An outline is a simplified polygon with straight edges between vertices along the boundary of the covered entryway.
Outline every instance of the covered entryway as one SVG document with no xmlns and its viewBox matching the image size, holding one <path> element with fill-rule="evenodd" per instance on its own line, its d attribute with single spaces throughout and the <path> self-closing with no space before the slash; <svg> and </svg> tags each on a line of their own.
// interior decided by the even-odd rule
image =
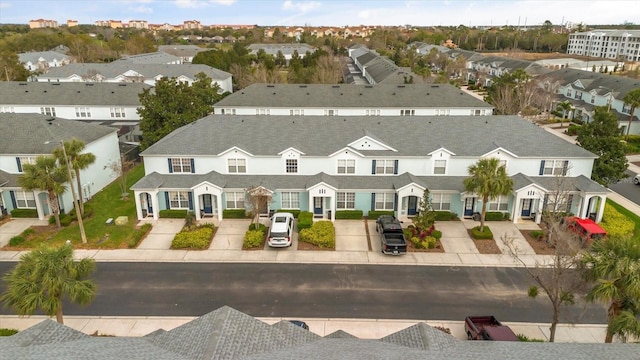
<svg viewBox="0 0 640 360">
<path fill-rule="evenodd" d="M 476 199 L 476 197 L 466 197 L 464 201 L 464 216 L 467 217 L 471 217 L 475 211 Z"/>
<path fill-rule="evenodd" d="M 314 197 L 313 200 L 313 210 L 314 218 L 322 218 L 323 216 L 324 211 L 323 202 L 324 198 L 322 197 Z"/>
<path fill-rule="evenodd" d="M 138 221 L 144 219 L 148 217 L 152 217 L 155 221 L 159 218 L 157 209 L 159 205 L 158 200 L 158 192 L 145 190 L 144 191 L 134 190 L 134 198 L 137 199 L 136 204 L 136 209 Z"/>
<path fill-rule="evenodd" d="M 308 207 L 310 212 L 314 213 L 314 218 L 321 219 L 327 219 L 333 221 L 335 220 L 335 210 L 334 212 L 336 197 L 336 193 L 337 189 L 330 185 L 324 182 L 320 182 L 308 188 L 307 188 L 309 199 Z"/>
<path fill-rule="evenodd" d="M 400 199 L 399 205 L 396 200 L 397 217 L 409 216 L 413 216 L 417 215 L 419 206 L 419 201 L 422 197 L 426 188 L 419 184 L 414 183 L 410 183 L 406 185 L 397 189 L 396 194 L 397 194 L 396 199 Z"/>
<path fill-rule="evenodd" d="M 200 212 L 201 218 L 210 217 L 214 217 L 217 207 L 217 197 L 207 193 L 208 194 L 202 194 L 199 199 L 200 203 Z"/>
<path fill-rule="evenodd" d="M 407 199 L 407 215 L 410 216 L 414 216 L 417 214 L 418 210 L 418 197 L 416 196 L 409 196 Z"/>
<path fill-rule="evenodd" d="M 533 199 L 522 199 L 521 204 L 521 217 L 526 218 L 532 217 L 531 216 L 532 211 L 531 210 L 533 202 Z"/>
<path fill-rule="evenodd" d="M 139 194 L 142 213 L 142 217 L 144 218 L 149 217 L 153 217 L 154 211 L 153 202 L 150 194 L 148 193 L 142 193 L 140 194 Z"/>
<path fill-rule="evenodd" d="M 196 221 L 206 217 L 218 218 L 218 220 L 222 221 L 222 215 L 221 200 L 222 188 L 206 181 L 197 185 L 192 188 L 195 202 L 194 209 L 197 209 L 196 214 Z"/>
</svg>

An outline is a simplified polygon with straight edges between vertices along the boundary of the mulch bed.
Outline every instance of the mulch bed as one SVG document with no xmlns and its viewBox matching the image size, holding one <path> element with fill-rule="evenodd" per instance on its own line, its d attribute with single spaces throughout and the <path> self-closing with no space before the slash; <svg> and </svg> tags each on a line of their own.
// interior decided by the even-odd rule
<svg viewBox="0 0 640 360">
<path fill-rule="evenodd" d="M 443 253 L 445 252 L 440 240 L 437 240 L 435 247 L 431 249 L 427 249 L 419 248 L 421 249 L 416 248 L 414 244 L 410 241 L 407 241 L 407 252 L 418 252 L 439 253 Z"/>
<path fill-rule="evenodd" d="M 301 241 L 298 241 L 297 251 L 298 250 L 302 250 L 321 251 L 335 251 L 335 248 L 322 248 L 312 244 Z"/>
<path fill-rule="evenodd" d="M 480 254 L 502 254 L 494 239 L 474 239 L 472 233 L 472 229 L 467 229 L 469 236 L 473 241 Z"/>
<path fill-rule="evenodd" d="M 551 246 L 543 239 L 542 240 L 531 236 L 532 230 L 522 230 L 520 231 L 531 247 L 532 247 L 536 254 L 541 255 L 551 255 L 555 254 L 555 247 Z"/>
</svg>

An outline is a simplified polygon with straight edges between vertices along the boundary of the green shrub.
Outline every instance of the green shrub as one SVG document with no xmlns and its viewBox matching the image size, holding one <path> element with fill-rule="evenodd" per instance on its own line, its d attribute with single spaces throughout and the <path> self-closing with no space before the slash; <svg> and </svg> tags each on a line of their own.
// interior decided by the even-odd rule
<svg viewBox="0 0 640 360">
<path fill-rule="evenodd" d="M 255 223 L 251 223 L 248 228 L 248 230 L 253 231 L 257 230 L 262 231 L 265 235 L 267 232 L 267 226 L 263 224 L 259 223 L 256 225 Z"/>
<path fill-rule="evenodd" d="M 11 216 L 14 218 L 37 218 L 38 216 L 37 209 L 13 209 L 11 212 Z"/>
<path fill-rule="evenodd" d="M 535 238 L 540 240 L 544 238 L 545 234 L 544 231 L 540 230 L 533 230 L 535 231 L 531 231 L 531 236 Z"/>
<path fill-rule="evenodd" d="M 485 217 L 485 221 L 500 221 L 504 220 L 504 213 L 500 212 L 486 212 Z"/>
<path fill-rule="evenodd" d="M 60 220 L 61 226 L 66 227 L 70 225 L 72 221 L 76 220 L 70 216 L 64 216 L 63 218 L 62 216 Z M 54 218 L 54 222 L 55 224 L 55 220 Z"/>
<path fill-rule="evenodd" d="M 182 231 L 175 236 L 172 242 L 171 249 L 206 249 L 208 248 L 213 235 L 214 228 L 212 224 L 204 224 L 192 230 Z"/>
<path fill-rule="evenodd" d="M 0 328 L 0 336 L 10 336 L 20 332 L 16 329 Z"/>
<path fill-rule="evenodd" d="M 362 219 L 363 215 L 363 211 L 361 210 L 340 210 L 335 212 L 335 219 Z"/>
<path fill-rule="evenodd" d="M 313 213 L 306 211 L 301 211 L 299 214 L 297 227 L 299 232 L 300 231 L 304 229 L 310 229 L 313 224 Z"/>
<path fill-rule="evenodd" d="M 191 227 L 195 225 L 196 217 L 194 212 L 192 211 L 187 211 L 186 215 L 185 216 L 185 226 L 187 227 Z"/>
<path fill-rule="evenodd" d="M 223 212 L 223 219 L 239 219 L 246 218 L 246 213 L 245 209 L 224 209 Z"/>
<path fill-rule="evenodd" d="M 476 239 L 493 239 L 493 235 L 491 231 L 488 226 L 484 225 L 484 232 L 480 232 L 480 226 L 474 227 L 472 230 L 472 236 Z"/>
<path fill-rule="evenodd" d="M 524 342 L 544 342 L 544 340 L 532 338 L 530 338 L 525 335 L 521 334 L 518 334 L 516 335 L 519 341 Z"/>
<path fill-rule="evenodd" d="M 20 235 L 17 235 L 10 238 L 9 242 L 9 246 L 18 246 L 24 242 L 26 240 L 25 237 L 24 237 Z"/>
<path fill-rule="evenodd" d="M 440 240 L 442 237 L 442 232 L 438 230 L 434 230 L 431 235 L 433 237 L 437 240 Z"/>
<path fill-rule="evenodd" d="M 388 215 L 395 216 L 394 211 L 376 210 L 372 210 L 370 211 L 369 211 L 367 216 L 368 220 L 377 220 L 380 216 L 384 215 Z"/>
<path fill-rule="evenodd" d="M 131 238 L 128 243 L 128 247 L 130 248 L 134 248 L 138 246 L 139 242 L 149 233 L 152 227 L 151 223 L 146 223 L 134 231 Z"/>
<path fill-rule="evenodd" d="M 632 235 L 634 231 L 635 227 L 635 223 L 624 215 L 617 211 L 614 207 L 607 203 L 606 203 L 602 221 L 600 224 L 602 228 L 606 231 L 608 236 L 616 237 Z"/>
<path fill-rule="evenodd" d="M 312 228 L 304 229 L 299 231 L 299 241 L 309 243 L 317 246 L 321 248 L 335 248 L 335 230 L 332 222 L 328 221 L 317 221 L 310 227 Z"/>
<path fill-rule="evenodd" d="M 30 235 L 35 233 L 35 230 L 33 228 L 29 227 L 30 228 L 25 229 L 20 235 L 26 238 L 27 237 Z"/>
<path fill-rule="evenodd" d="M 90 202 L 85 202 L 84 205 L 84 212 L 82 216 L 83 219 L 87 219 L 91 217 L 93 215 L 94 209 L 93 211 L 93 207 Z M 77 219 L 75 208 L 72 207 L 68 214 L 67 214 L 71 219 L 71 221 L 76 221 Z"/>
<path fill-rule="evenodd" d="M 159 210 L 159 217 L 162 218 L 180 218 L 184 219 L 187 215 L 188 211 L 184 209 L 167 209 L 163 210 Z"/>
<path fill-rule="evenodd" d="M 572 136 L 573 136 L 577 135 L 578 129 L 581 127 L 578 125 L 572 125 L 574 124 L 570 125 L 569 126 L 566 131 L 566 134 Z"/>
<path fill-rule="evenodd" d="M 261 246 L 263 243 L 265 234 L 263 231 L 259 230 L 248 230 L 247 232 L 246 230 L 243 240 L 243 248 L 255 248 Z"/>
<path fill-rule="evenodd" d="M 446 221 L 457 220 L 458 218 L 457 214 L 453 212 L 447 211 L 435 211 L 435 220 L 438 221 Z"/>
<path fill-rule="evenodd" d="M 431 249 L 435 248 L 437 241 L 437 240 L 435 237 L 431 236 L 427 236 L 423 241 L 424 245 L 422 245 L 427 247 L 425 248 Z"/>
<path fill-rule="evenodd" d="M 279 209 L 275 211 L 278 212 L 287 212 L 292 214 L 296 219 L 298 218 L 301 211 L 302 210 L 296 209 Z"/>
</svg>

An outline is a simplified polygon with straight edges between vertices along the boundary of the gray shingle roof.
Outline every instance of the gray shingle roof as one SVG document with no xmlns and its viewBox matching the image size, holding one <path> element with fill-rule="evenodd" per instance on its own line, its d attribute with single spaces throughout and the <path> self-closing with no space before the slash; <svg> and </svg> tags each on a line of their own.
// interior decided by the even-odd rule
<svg viewBox="0 0 640 360">
<path fill-rule="evenodd" d="M 292 55 L 296 50 L 301 57 L 308 52 L 313 53 L 316 49 L 307 44 L 264 44 L 261 43 L 257 44 L 252 44 L 247 47 L 253 55 L 261 49 L 265 51 L 265 53 L 276 56 L 279 50 L 284 55 Z"/>
<path fill-rule="evenodd" d="M 414 109 L 429 108 L 458 108 L 493 109 L 493 106 L 472 96 L 449 84 L 386 84 L 368 85 L 282 84 L 252 84 L 246 88 L 229 95 L 214 105 L 215 108 L 245 106 L 243 107 L 295 108 L 326 108 L 330 109 L 341 108 L 410 108 Z M 414 78 L 419 76 L 414 74 Z"/>
<path fill-rule="evenodd" d="M 196 45 L 159 45 L 158 49 L 163 52 L 182 57 L 194 57 L 197 53 L 210 50 L 212 49 L 202 48 Z"/>
<path fill-rule="evenodd" d="M 118 62 L 128 62 L 136 64 L 169 64 L 181 61 L 180 57 L 170 54 L 166 52 L 159 52 L 148 53 L 133 55 L 125 56 L 115 61 Z"/>
<path fill-rule="evenodd" d="M 41 57 L 45 61 L 49 62 L 55 59 L 59 61 L 66 60 L 70 60 L 70 57 L 62 53 L 54 51 L 44 51 L 40 52 L 32 52 L 22 53 L 18 54 L 19 61 L 23 63 L 30 62 L 34 64 L 38 62 Z"/>
<path fill-rule="evenodd" d="M 73 75 L 84 76 L 91 74 L 100 74 L 110 79 L 121 75 L 130 70 L 132 70 L 142 75 L 147 79 L 151 79 L 159 75 L 165 76 L 170 78 L 184 76 L 194 79 L 196 74 L 203 72 L 213 80 L 223 80 L 232 76 L 230 73 L 201 64 L 137 64 L 124 61 L 105 64 L 99 63 L 77 63 L 69 64 L 63 67 L 54 68 L 50 69 L 48 73 L 38 76 L 38 79 L 49 79 L 53 82 L 60 78 L 67 78 Z"/>
<path fill-rule="evenodd" d="M 68 82 L 64 83 L 32 82 L 9 82 L 1 81 L 0 86 L 0 105 L 38 105 L 87 106 L 91 105 L 118 106 L 140 106 L 139 95 L 145 88 L 151 88 L 150 85 L 139 83 L 80 83 Z"/>
<path fill-rule="evenodd" d="M 517 116 L 387 116 L 381 117 L 352 116 L 348 117 L 270 116 L 211 115 L 176 130 L 144 151 L 141 155 L 216 155 L 232 148 L 237 147 L 255 155 L 275 156 L 286 148 L 293 147 L 309 156 L 327 156 L 345 147 L 350 143 L 363 137 L 366 131 L 397 151 L 388 154 L 396 158 L 406 156 L 426 156 L 435 150 L 444 147 L 458 156 L 479 156 L 496 149 L 498 145 L 520 157 L 581 158 L 596 158 L 593 154 L 576 145 L 567 142 Z M 285 143 L 269 139 L 286 139 Z M 361 151 L 367 157 L 368 151 Z"/>
<path fill-rule="evenodd" d="M 622 100 L 627 93 L 635 89 L 640 88 L 640 79 L 636 79 L 620 76 L 616 76 L 594 72 L 566 68 L 551 72 L 540 77 L 541 80 L 557 81 L 562 85 L 572 84 L 578 79 L 585 88 L 580 91 L 588 91 L 595 90 L 600 94 L 605 94 L 609 92 L 609 89 L 613 89 L 614 97 L 617 99 Z M 579 89 L 577 86 L 573 88 Z"/>
<path fill-rule="evenodd" d="M 553 71 L 545 67 L 540 64 L 530 61 L 525 60 L 494 56 L 490 56 L 474 61 L 479 64 L 491 64 L 495 63 L 497 67 L 508 70 L 510 72 L 520 69 L 531 75 L 539 75 L 548 73 Z"/>
<path fill-rule="evenodd" d="M 55 148 L 60 146 L 59 140 L 69 140 L 75 138 L 88 144 L 109 134 L 117 131 L 117 129 L 105 126 L 58 118 L 51 122 L 46 121 L 51 117 L 46 115 L 32 114 L 0 113 L 0 140 L 2 155 L 35 155 L 50 154 Z"/>
</svg>

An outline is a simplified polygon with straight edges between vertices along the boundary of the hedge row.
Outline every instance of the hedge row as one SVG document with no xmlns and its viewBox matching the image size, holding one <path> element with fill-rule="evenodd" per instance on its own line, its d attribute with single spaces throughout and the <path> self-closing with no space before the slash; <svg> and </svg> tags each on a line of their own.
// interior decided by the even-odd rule
<svg viewBox="0 0 640 360">
<path fill-rule="evenodd" d="M 498 212 L 486 212 L 485 217 L 485 221 L 500 221 L 507 220 L 509 216 L 509 214 L 508 213 Z"/>
<path fill-rule="evenodd" d="M 301 211 L 299 214 L 298 218 L 298 222 L 297 227 L 299 232 L 300 231 L 304 229 L 310 229 L 313 224 L 313 213 L 306 211 Z"/>
<path fill-rule="evenodd" d="M 377 220 L 380 216 L 385 215 L 394 215 L 394 211 L 393 211 L 372 210 L 368 212 L 367 219 L 370 220 Z"/>
<path fill-rule="evenodd" d="M 633 234 L 635 227 L 635 223 L 624 215 L 617 211 L 614 207 L 607 203 L 606 202 L 602 221 L 600 224 L 605 231 L 606 231 L 608 236 L 618 237 L 619 236 L 625 236 Z"/>
<path fill-rule="evenodd" d="M 15 329 L 4 328 L 0 328 L 0 336 L 11 336 L 18 333 L 19 331 Z"/>
<path fill-rule="evenodd" d="M 224 209 L 223 212 L 223 219 L 237 219 L 246 218 L 246 213 L 245 209 Z"/>
<path fill-rule="evenodd" d="M 435 211 L 435 220 L 438 221 L 445 221 L 458 220 L 458 218 L 457 214 L 449 211 Z"/>
<path fill-rule="evenodd" d="M 301 211 L 302 210 L 296 209 L 279 209 L 275 211 L 278 212 L 287 212 L 292 214 L 296 219 L 298 218 Z"/>
<path fill-rule="evenodd" d="M 184 219 L 187 215 L 187 210 L 185 209 L 179 210 L 181 209 L 167 209 L 163 210 L 159 210 L 159 217 L 162 218 L 180 218 Z"/>
<path fill-rule="evenodd" d="M 193 229 L 195 230 L 182 231 L 175 236 L 172 242 L 171 249 L 207 249 L 209 246 L 213 236 L 214 230 L 214 224 L 205 224 Z"/>
<path fill-rule="evenodd" d="M 251 223 L 248 228 L 249 231 L 251 231 L 257 230 L 262 231 L 265 235 L 267 232 L 267 226 L 261 223 L 259 223 L 256 225 L 255 223 Z"/>
<path fill-rule="evenodd" d="M 128 247 L 131 248 L 136 248 L 142 239 L 151 231 L 152 225 L 148 223 L 143 224 L 140 228 L 135 230 L 131 238 L 128 243 Z"/>
<path fill-rule="evenodd" d="M 480 232 L 480 226 L 474 227 L 472 230 L 472 236 L 476 239 L 493 239 L 493 235 L 491 231 L 488 226 L 484 225 L 484 232 Z"/>
<path fill-rule="evenodd" d="M 63 213 L 59 214 L 59 215 L 61 226 L 65 227 L 69 226 L 72 221 L 76 219 L 76 217 L 75 216 L 71 217 L 70 215 Z M 48 223 L 52 225 L 55 224 L 55 216 L 51 215 L 53 216 L 49 216 Z"/>
<path fill-rule="evenodd" d="M 258 247 L 262 245 L 264 240 L 264 232 L 260 230 L 249 230 L 245 232 L 243 240 L 243 248 L 249 249 Z"/>
<path fill-rule="evenodd" d="M 321 248 L 330 248 L 335 249 L 335 231 L 332 221 L 316 221 L 311 227 L 311 228 L 300 230 L 299 235 L 299 241 L 306 242 L 317 246 Z"/>
<path fill-rule="evenodd" d="M 350 220 L 357 219 L 362 219 L 363 215 L 363 211 L 361 210 L 340 210 L 335 212 L 335 219 L 352 219 Z"/>
<path fill-rule="evenodd" d="M 37 209 L 20 209 L 16 208 L 11 211 L 11 216 L 14 218 L 37 218 L 38 216 Z"/>
</svg>

